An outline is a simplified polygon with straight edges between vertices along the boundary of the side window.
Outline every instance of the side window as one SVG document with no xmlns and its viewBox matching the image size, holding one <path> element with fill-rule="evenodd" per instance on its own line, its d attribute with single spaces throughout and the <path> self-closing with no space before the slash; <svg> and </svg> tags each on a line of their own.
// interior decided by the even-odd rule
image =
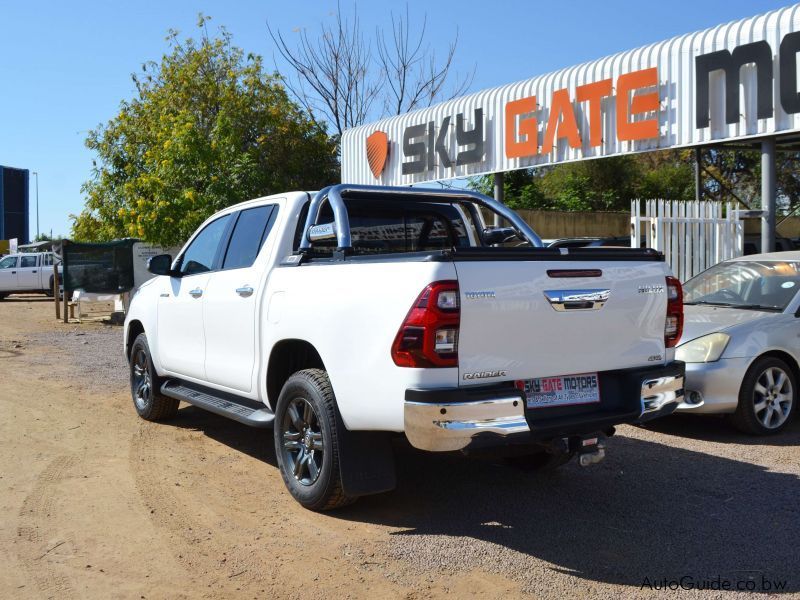
<svg viewBox="0 0 800 600">
<path fill-rule="evenodd" d="M 245 268 L 251 266 L 255 260 L 261 247 L 266 240 L 277 213 L 275 205 L 267 205 L 244 210 L 239 213 L 238 219 L 234 227 L 224 260 L 222 268 L 227 269 Z"/>
<path fill-rule="evenodd" d="M 44 255 L 43 256 L 43 260 L 42 264 L 45 266 L 52 266 L 53 262 L 53 258 L 52 254 L 46 254 Z"/>
<path fill-rule="evenodd" d="M 24 256 L 20 257 L 21 261 L 20 268 L 29 268 L 37 266 L 37 255 L 31 256 Z"/>
<path fill-rule="evenodd" d="M 0 269 L 10 269 L 16 267 L 17 257 L 13 256 L 10 256 L 0 260 Z"/>
<path fill-rule="evenodd" d="M 231 215 L 227 214 L 210 223 L 197 235 L 183 254 L 180 266 L 180 272 L 185 275 L 191 275 L 211 271 L 214 267 L 214 261 L 221 241 L 225 233 Z"/>
</svg>

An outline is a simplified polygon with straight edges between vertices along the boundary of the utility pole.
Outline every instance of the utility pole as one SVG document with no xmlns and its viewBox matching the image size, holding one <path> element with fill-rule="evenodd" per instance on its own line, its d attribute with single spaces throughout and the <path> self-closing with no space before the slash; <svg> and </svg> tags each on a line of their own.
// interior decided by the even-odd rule
<svg viewBox="0 0 800 600">
<path fill-rule="evenodd" d="M 504 203 L 504 172 L 494 173 L 494 199 L 501 203 Z M 501 225 L 501 220 L 500 215 L 494 214 L 493 226 L 498 227 Z"/>
<path fill-rule="evenodd" d="M 768 138 L 761 141 L 761 174 L 762 178 L 761 185 L 762 222 L 761 249 L 762 253 L 774 252 L 775 248 L 776 218 L 776 151 L 774 138 Z"/>
<path fill-rule="evenodd" d="M 32 174 L 35 176 L 36 182 L 36 237 L 35 241 L 38 241 L 39 235 L 40 234 L 39 227 L 39 196 L 38 189 L 39 191 L 38 180 L 38 172 L 34 171 Z"/>
</svg>

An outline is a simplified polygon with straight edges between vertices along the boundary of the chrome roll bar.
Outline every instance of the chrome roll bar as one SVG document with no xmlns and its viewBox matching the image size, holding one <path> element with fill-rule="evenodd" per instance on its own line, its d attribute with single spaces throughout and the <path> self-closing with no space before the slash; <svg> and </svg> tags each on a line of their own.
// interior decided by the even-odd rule
<svg viewBox="0 0 800 600">
<path fill-rule="evenodd" d="M 514 211 L 492 198 L 479 193 L 466 190 L 376 186 L 349 184 L 339 184 L 324 188 L 316 193 L 310 204 L 300 245 L 300 251 L 310 250 L 309 228 L 316 225 L 323 205 L 326 200 L 330 203 L 334 218 L 334 228 L 336 233 L 338 250 L 352 249 L 352 245 L 348 214 L 343 199 L 344 194 L 355 192 L 367 193 L 386 199 L 405 200 L 412 196 L 423 199 L 426 197 L 444 201 L 473 203 L 484 207 L 504 218 L 535 247 L 543 247 L 541 239 L 529 225 Z"/>
</svg>

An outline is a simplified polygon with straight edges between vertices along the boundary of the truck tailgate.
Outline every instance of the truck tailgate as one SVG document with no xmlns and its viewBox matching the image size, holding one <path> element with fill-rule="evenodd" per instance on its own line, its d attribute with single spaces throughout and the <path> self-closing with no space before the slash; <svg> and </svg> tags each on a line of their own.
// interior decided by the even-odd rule
<svg viewBox="0 0 800 600">
<path fill-rule="evenodd" d="M 460 288 L 461 320 L 458 345 L 460 385 L 478 385 L 500 380 L 513 380 L 604 371 L 665 363 L 664 326 L 667 302 L 664 263 L 659 261 L 547 260 L 459 260 L 456 256 L 455 263 Z"/>
</svg>

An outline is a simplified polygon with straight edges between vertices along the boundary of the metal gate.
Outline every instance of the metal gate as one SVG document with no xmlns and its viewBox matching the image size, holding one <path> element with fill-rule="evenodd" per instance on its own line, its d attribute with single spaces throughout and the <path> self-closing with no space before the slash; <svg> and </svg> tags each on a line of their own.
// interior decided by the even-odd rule
<svg viewBox="0 0 800 600">
<path fill-rule="evenodd" d="M 634 200 L 631 204 L 631 247 L 639 247 L 643 244 L 663 253 L 674 274 L 683 282 L 717 263 L 743 254 L 744 224 L 732 203 L 704 201 Z M 644 214 L 640 211 L 644 204 Z"/>
</svg>

